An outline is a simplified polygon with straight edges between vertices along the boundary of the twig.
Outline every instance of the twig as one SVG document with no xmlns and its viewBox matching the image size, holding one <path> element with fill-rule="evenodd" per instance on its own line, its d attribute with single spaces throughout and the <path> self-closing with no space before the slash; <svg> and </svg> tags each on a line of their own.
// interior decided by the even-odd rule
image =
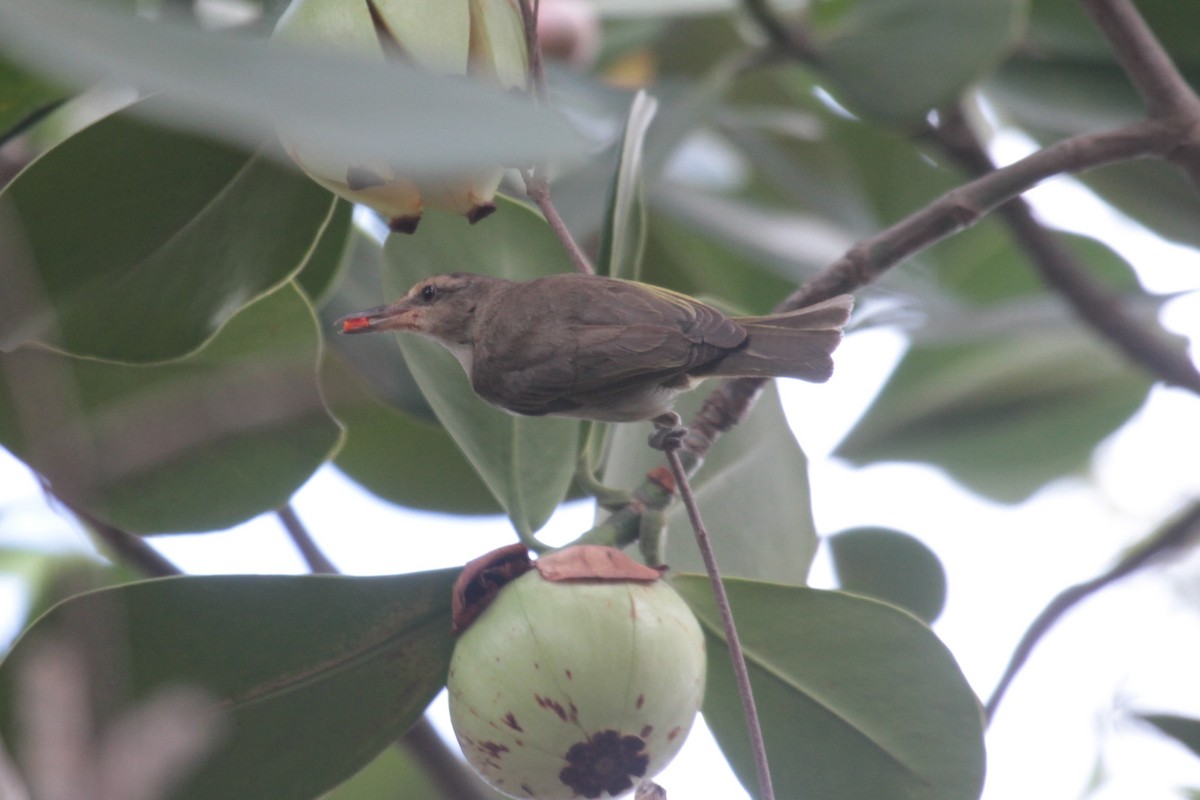
<svg viewBox="0 0 1200 800">
<path fill-rule="evenodd" d="M 527 196 L 538 206 L 551 229 L 560 241 L 568 254 L 576 271 L 585 274 L 594 274 L 594 269 L 589 260 L 574 238 L 551 200 L 549 180 L 545 173 L 545 166 L 539 164 L 533 168 L 520 171 L 525 184 Z M 518 0 L 529 59 L 529 70 L 533 95 L 538 102 L 545 102 L 547 93 L 543 62 L 537 30 L 538 0 Z"/>
<path fill-rule="evenodd" d="M 67 502 L 57 495 L 52 495 L 81 520 L 116 556 L 120 562 L 132 567 L 140 573 L 149 577 L 165 577 L 183 574 L 182 570 L 158 552 L 141 537 L 98 519 L 87 512 Z"/>
<path fill-rule="evenodd" d="M 677 449 L 671 448 L 664 452 L 676 480 L 682 501 L 687 511 L 714 595 L 727 644 L 746 722 L 757 775 L 760 800 L 775 800 L 763 736 L 743 650 L 709 536 L 700 514 L 688 477 Z"/>
<path fill-rule="evenodd" d="M 1069 172 L 1080 172 L 1107 164 L 1166 152 L 1173 140 L 1171 131 L 1157 120 L 1143 120 L 1109 131 L 1079 135 L 1062 140 L 1011 164 L 979 177 L 946 193 L 923 208 L 881 232 L 858 243 L 834 263 L 807 281 L 780 306 L 780 310 L 791 310 L 859 288 L 876 280 L 884 271 L 937 242 L 976 223 L 988 212 L 1050 177 Z"/>
<path fill-rule="evenodd" d="M 1200 188 L 1200 100 L 1180 73 L 1168 54 L 1130 0 L 1081 0 L 1082 7 L 1108 41 L 1120 63 L 1146 104 L 1149 116 L 1170 124 L 1176 132 L 1175 146 L 1163 156 L 1184 170 L 1195 185 Z"/>
<path fill-rule="evenodd" d="M 990 724 L 1008 688 L 1029 657 L 1036 646 L 1061 617 L 1083 600 L 1119 580 L 1175 550 L 1188 545 L 1192 539 L 1200 533 L 1200 502 L 1196 502 L 1167 524 L 1108 570 L 1094 578 L 1066 589 L 1058 594 L 1032 622 L 1018 643 L 1003 674 L 985 705 L 985 719 Z"/>
<path fill-rule="evenodd" d="M 1122 67 L 1147 105 L 1149 116 L 1166 117 L 1183 111 L 1194 116 L 1200 114 L 1200 102 L 1140 13 L 1129 0 L 1081 0 L 1082 7 L 1108 41 Z"/>
<path fill-rule="evenodd" d="M 311 572 L 315 574 L 338 574 L 339 570 L 323 553 L 299 518 L 291 504 L 287 503 L 276 511 L 277 516 L 308 566 Z"/>
<path fill-rule="evenodd" d="M 550 227 L 566 250 L 576 271 L 585 274 L 594 274 L 594 269 L 586 255 L 577 243 L 559 214 L 550 197 L 549 181 L 541 174 L 541 167 L 529 172 L 522 172 L 526 185 L 526 193 L 538 206 Z"/>
<path fill-rule="evenodd" d="M 1037 220 L 1027 202 L 1017 197 L 1000 206 L 997 211 L 1046 283 L 1064 297 L 1079 317 L 1104 338 L 1116 345 L 1134 364 L 1156 375 L 1167 383 L 1200 393 L 1200 374 L 1185 351 L 1176 347 L 1157 331 L 1140 323 L 1124 311 L 1120 297 L 1091 278 L 1084 265 Z M 939 124 L 931 130 L 937 144 L 971 174 L 979 176 L 995 170 L 995 166 L 958 109 L 950 109 L 941 115 Z"/>
<path fill-rule="evenodd" d="M 877 234 L 859 242 L 835 262 L 822 270 L 776 307 L 776 311 L 795 310 L 839 294 L 851 292 L 877 279 L 884 271 L 942 239 L 975 224 L 989 211 L 1013 199 L 1043 180 L 1062 173 L 1082 171 L 1113 162 L 1159 153 L 1168 146 L 1164 137 L 1169 131 L 1156 121 L 1146 120 L 1110 131 L 1082 135 L 1065 139 L 1014 163 L 991 172 L 950 191 L 918 211 Z M 684 441 L 688 451 L 702 458 L 721 434 L 734 426 L 748 413 L 766 380 L 760 378 L 740 378 L 723 380 L 706 400 L 699 413 L 687 426 L 691 435 Z"/>
</svg>

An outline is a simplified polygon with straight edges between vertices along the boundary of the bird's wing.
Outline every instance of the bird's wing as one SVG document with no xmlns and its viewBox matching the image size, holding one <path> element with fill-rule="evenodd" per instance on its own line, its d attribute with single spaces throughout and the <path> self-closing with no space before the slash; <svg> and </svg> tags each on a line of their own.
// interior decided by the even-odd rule
<svg viewBox="0 0 1200 800">
<path fill-rule="evenodd" d="M 503 368 L 488 370 L 489 379 L 475 384 L 481 395 L 502 399 L 502 405 L 520 413 L 537 414 L 561 412 L 623 394 L 634 389 L 663 382 L 692 371 L 742 345 L 747 332 L 712 307 L 666 289 L 621 281 L 604 281 L 601 292 L 573 293 L 554 292 L 555 303 L 545 309 L 546 318 L 553 318 L 558 334 L 552 342 L 535 334 L 527 336 L 521 347 L 505 347 L 516 358 L 507 358 Z M 514 329 L 509 336 L 521 335 Z"/>
</svg>

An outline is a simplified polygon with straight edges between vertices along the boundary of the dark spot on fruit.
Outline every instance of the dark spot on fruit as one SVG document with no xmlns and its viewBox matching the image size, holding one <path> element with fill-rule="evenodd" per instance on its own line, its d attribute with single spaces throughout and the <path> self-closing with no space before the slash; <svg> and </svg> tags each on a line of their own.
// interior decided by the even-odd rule
<svg viewBox="0 0 1200 800">
<path fill-rule="evenodd" d="M 681 728 L 677 726 L 670 731 L 667 735 L 667 741 L 673 741 L 681 732 Z"/>
<path fill-rule="evenodd" d="M 572 702 L 570 702 L 569 717 L 570 721 L 574 722 L 578 722 L 578 709 L 576 705 Z"/>
<path fill-rule="evenodd" d="M 554 700 L 542 696 L 535 693 L 535 699 L 539 707 L 550 710 L 557 714 L 561 720 L 565 722 L 570 719 L 562 704 Z"/>
<path fill-rule="evenodd" d="M 649 725 L 645 725 L 638 734 L 644 739 L 649 738 L 652 734 L 653 730 L 653 726 Z"/>
<path fill-rule="evenodd" d="M 566 677 L 569 681 L 573 679 L 573 675 L 571 670 L 566 668 L 565 673 Z"/>
<path fill-rule="evenodd" d="M 512 712 L 507 712 L 503 719 L 504 723 L 510 728 L 519 732 L 523 732 L 523 729 L 520 725 Z"/>
<path fill-rule="evenodd" d="M 637 698 L 635 707 L 639 710 L 643 708 L 645 702 L 645 698 L 644 694 L 639 694 Z"/>
<path fill-rule="evenodd" d="M 644 751 L 644 741 L 637 736 L 625 735 L 610 729 L 592 736 L 588 741 L 574 743 L 564 757 L 569 764 L 559 772 L 560 781 L 584 798 L 598 798 L 605 792 L 616 797 L 633 787 L 633 778 L 643 776 L 648 766 L 649 756 Z"/>
<path fill-rule="evenodd" d="M 478 743 L 476 747 L 480 750 L 487 753 L 492 759 L 499 759 L 504 753 L 509 752 L 509 748 L 501 743 L 495 742 L 487 741 Z"/>
<path fill-rule="evenodd" d="M 526 784 L 522 783 L 519 788 L 523 792 L 529 797 L 533 797 L 534 793 L 531 787 Z"/>
</svg>

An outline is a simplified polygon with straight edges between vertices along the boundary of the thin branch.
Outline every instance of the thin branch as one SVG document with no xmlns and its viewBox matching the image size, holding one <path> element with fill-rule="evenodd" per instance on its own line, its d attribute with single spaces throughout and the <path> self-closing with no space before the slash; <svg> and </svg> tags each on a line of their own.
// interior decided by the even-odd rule
<svg viewBox="0 0 1200 800">
<path fill-rule="evenodd" d="M 1170 143 L 1163 138 L 1168 131 L 1157 121 L 1145 120 L 1106 132 L 1084 134 L 1059 141 L 1020 160 L 975 179 L 946 193 L 923 208 L 881 232 L 858 243 L 834 263 L 807 281 L 780 306 L 779 310 L 796 309 L 842 293 L 853 291 L 874 281 L 887 269 L 950 235 L 972 226 L 990 211 L 1048 178 L 1064 173 L 1084 171 L 1107 164 L 1161 153 Z"/>
<path fill-rule="evenodd" d="M 1148 114 L 1153 117 L 1166 117 L 1183 112 L 1194 116 L 1200 113 L 1200 102 L 1144 19 L 1130 0 L 1081 0 L 1082 7 L 1108 41 L 1122 67 L 1147 105 Z"/>
<path fill-rule="evenodd" d="M 1094 578 L 1070 587 L 1058 594 L 1032 622 L 1018 643 L 1003 674 L 985 706 L 985 718 L 990 724 L 1008 688 L 1039 642 L 1066 613 L 1085 599 L 1117 581 L 1181 548 L 1189 546 L 1200 533 L 1200 501 L 1192 505 L 1119 561 L 1113 567 Z"/>
<path fill-rule="evenodd" d="M 108 548 L 120 563 L 130 566 L 147 577 L 165 577 L 183 574 L 182 570 L 158 552 L 141 537 L 98 519 L 54 494 L 54 497 L 80 519 Z"/>
<path fill-rule="evenodd" d="M 709 536 L 700 514 L 687 474 L 677 449 L 671 448 L 664 452 L 676 480 L 682 501 L 687 511 L 712 589 L 729 651 L 735 678 L 746 722 L 756 769 L 760 800 L 775 800 L 763 736 L 743 650 Z"/>
<path fill-rule="evenodd" d="M 576 241 L 558 212 L 551 199 L 549 179 L 546 175 L 545 165 L 540 164 L 531 169 L 520 171 L 525 184 L 527 196 L 537 205 L 552 230 L 567 252 L 576 271 L 585 274 L 594 274 L 594 269 L 586 255 Z M 543 60 L 537 30 L 538 0 L 518 0 L 529 59 L 529 69 L 532 93 L 537 102 L 546 103 L 547 91 Z"/>
<path fill-rule="evenodd" d="M 559 214 L 550 197 L 549 181 L 540 173 L 542 169 L 538 168 L 528 173 L 522 172 L 526 185 L 526 193 L 539 207 L 551 229 L 560 241 L 570 258 L 575 269 L 582 274 L 594 274 L 594 269 L 586 255 L 576 241 Z"/>
<path fill-rule="evenodd" d="M 950 191 L 918 211 L 877 234 L 861 241 L 777 306 L 776 311 L 794 310 L 840 294 L 852 292 L 876 280 L 883 272 L 946 237 L 975 224 L 991 210 L 1013 199 L 1043 180 L 1065 172 L 1079 172 L 1113 162 L 1156 154 L 1167 146 L 1164 138 L 1168 131 L 1156 121 L 1146 120 L 1110 131 L 1082 135 L 1062 140 L 1010 165 L 991 172 Z M 766 380 L 760 378 L 725 379 L 708 397 L 698 414 L 688 423 L 689 437 L 684 441 L 688 452 L 703 458 L 720 434 L 735 426 L 752 407 Z"/>
<path fill-rule="evenodd" d="M 1103 338 L 1111 342 L 1136 365 L 1147 370 L 1167 383 L 1200 393 L 1200 373 L 1185 351 L 1177 347 L 1154 328 L 1142 325 L 1123 309 L 1121 297 L 1091 278 L 1084 264 L 1035 218 L 1031 208 L 1023 198 L 1017 197 L 999 207 L 996 212 L 1009 228 L 1017 242 L 1026 252 L 1045 283 L 1062 295 L 1079 317 Z M 943 114 L 932 133 L 938 145 L 971 174 L 982 175 L 995 170 L 995 166 L 960 112 L 955 108 Z"/>
<path fill-rule="evenodd" d="M 323 553 L 296 513 L 293 506 L 289 503 L 276 510 L 276 515 L 313 574 L 339 574 L 339 570 Z"/>
<path fill-rule="evenodd" d="M 1082 7 L 1108 41 L 1120 63 L 1146 104 L 1150 117 L 1171 124 L 1176 132 L 1175 146 L 1163 156 L 1184 170 L 1195 185 L 1200 188 L 1200 100 L 1179 71 L 1164 48 L 1130 0 L 1081 0 Z"/>
</svg>

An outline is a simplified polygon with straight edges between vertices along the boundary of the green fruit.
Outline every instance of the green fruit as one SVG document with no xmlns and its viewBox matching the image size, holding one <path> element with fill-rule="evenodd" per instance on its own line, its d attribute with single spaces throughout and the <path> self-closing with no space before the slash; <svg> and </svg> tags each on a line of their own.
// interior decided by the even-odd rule
<svg viewBox="0 0 1200 800">
<path fill-rule="evenodd" d="M 550 799 L 617 797 L 661 770 L 679 752 L 703 699 L 706 666 L 703 635 L 694 615 L 673 588 L 664 580 L 547 580 L 535 568 L 504 586 L 483 613 L 459 636 L 451 663 L 448 684 L 452 725 L 468 761 L 489 784 L 512 797 Z"/>
</svg>

